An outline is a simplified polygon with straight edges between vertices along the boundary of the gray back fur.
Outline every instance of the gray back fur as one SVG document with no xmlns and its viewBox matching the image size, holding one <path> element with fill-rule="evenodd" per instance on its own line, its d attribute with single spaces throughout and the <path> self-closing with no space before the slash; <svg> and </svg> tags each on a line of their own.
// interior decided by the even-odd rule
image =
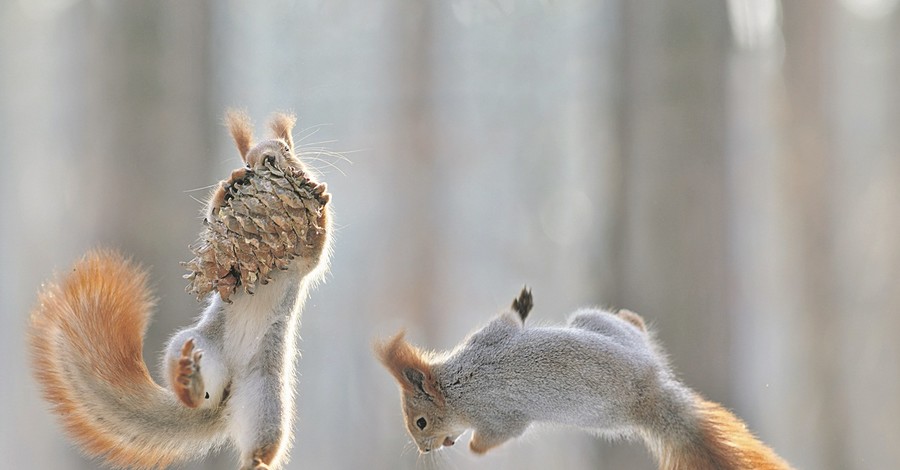
<svg viewBox="0 0 900 470">
<path fill-rule="evenodd" d="M 566 326 L 525 327 L 516 311 L 503 313 L 472 335 L 442 363 L 433 367 L 447 401 L 448 413 L 457 414 L 473 428 L 493 431 L 508 430 L 512 437 L 519 434 L 532 422 L 548 422 L 573 425 L 612 435 L 631 435 L 641 431 L 642 424 L 652 429 L 661 423 L 640 419 L 650 402 L 657 406 L 670 402 L 675 417 L 679 416 L 679 402 L 689 401 L 689 396 L 672 376 L 664 358 L 657 353 L 646 332 L 610 312 L 587 309 L 573 314 Z"/>
</svg>

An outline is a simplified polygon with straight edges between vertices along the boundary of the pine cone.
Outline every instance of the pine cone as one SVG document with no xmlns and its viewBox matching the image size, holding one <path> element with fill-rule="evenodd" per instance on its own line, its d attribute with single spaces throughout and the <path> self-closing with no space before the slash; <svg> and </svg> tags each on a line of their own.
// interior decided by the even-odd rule
<svg viewBox="0 0 900 470">
<path fill-rule="evenodd" d="M 310 180 L 303 171 L 290 167 L 280 169 L 275 161 L 264 161 L 253 170 L 247 169 L 243 176 L 232 180 L 226 188 L 224 202 L 217 210 L 213 210 L 197 243 L 191 248 L 195 256 L 192 260 L 182 264 L 191 272 L 183 277 L 190 281 L 185 291 L 197 295 L 198 301 L 211 292 L 218 292 L 226 303 L 240 286 L 251 295 L 259 283 L 266 284 L 275 269 L 285 270 L 294 258 L 300 256 L 317 256 L 325 228 L 316 224 L 323 219 L 325 205 L 330 197 L 325 191 L 325 187 Z"/>
</svg>

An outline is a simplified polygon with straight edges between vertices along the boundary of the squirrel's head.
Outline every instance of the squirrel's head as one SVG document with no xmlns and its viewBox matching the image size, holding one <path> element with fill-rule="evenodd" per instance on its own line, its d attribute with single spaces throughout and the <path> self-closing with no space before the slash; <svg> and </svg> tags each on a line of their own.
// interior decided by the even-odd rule
<svg viewBox="0 0 900 470">
<path fill-rule="evenodd" d="M 229 110 L 226 114 L 226 123 L 242 159 L 250 169 L 254 169 L 268 159 L 274 159 L 280 168 L 289 167 L 305 170 L 301 162 L 297 157 L 292 136 L 292 130 L 296 122 L 296 118 L 293 114 L 275 113 L 270 122 L 270 128 L 274 138 L 254 144 L 253 139 L 253 126 L 246 112 L 235 110 Z"/>
<path fill-rule="evenodd" d="M 407 342 L 404 337 L 405 332 L 401 331 L 392 338 L 375 346 L 376 353 L 381 362 L 392 374 L 400 385 L 403 416 L 409 433 L 422 453 L 453 445 L 460 434 L 465 431 L 465 427 L 448 409 L 444 395 L 428 361 L 428 355 Z"/>
</svg>

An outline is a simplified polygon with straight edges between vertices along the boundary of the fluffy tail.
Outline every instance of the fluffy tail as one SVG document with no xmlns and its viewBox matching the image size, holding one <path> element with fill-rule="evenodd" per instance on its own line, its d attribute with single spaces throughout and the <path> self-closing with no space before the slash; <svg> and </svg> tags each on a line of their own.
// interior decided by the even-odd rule
<svg viewBox="0 0 900 470">
<path fill-rule="evenodd" d="M 218 410 L 191 410 L 181 405 L 172 394 L 152 381 L 142 356 L 143 336 L 154 304 L 146 286 L 146 273 L 113 251 L 95 251 L 88 254 L 57 282 L 43 286 L 31 317 L 30 346 L 35 374 L 42 387 L 44 398 L 51 403 L 66 430 L 88 455 L 104 458 L 111 466 L 137 468 L 163 468 L 177 461 L 206 451 L 223 440 L 224 421 Z"/>
<path fill-rule="evenodd" d="M 720 405 L 695 395 L 694 401 L 695 407 L 694 411 L 695 423 L 687 437 L 681 436 L 676 439 L 661 439 L 657 444 L 652 446 L 658 455 L 660 470 L 791 470 L 790 465 L 754 436 L 740 419 Z"/>
</svg>

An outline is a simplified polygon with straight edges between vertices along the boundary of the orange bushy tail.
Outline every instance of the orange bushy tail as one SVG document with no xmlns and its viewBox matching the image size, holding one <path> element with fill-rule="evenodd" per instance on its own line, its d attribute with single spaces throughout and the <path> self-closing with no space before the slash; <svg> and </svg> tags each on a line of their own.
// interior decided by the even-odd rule
<svg viewBox="0 0 900 470">
<path fill-rule="evenodd" d="M 146 274 L 121 256 L 111 251 L 93 251 L 75 264 L 71 272 L 54 283 L 43 286 L 38 298 L 38 304 L 32 313 L 29 339 L 35 375 L 42 387 L 43 395 L 59 416 L 65 429 L 88 455 L 105 458 L 113 467 L 162 468 L 175 461 L 205 450 L 219 441 L 221 419 L 212 411 L 189 410 L 179 405 L 174 396 L 151 380 L 142 356 L 143 337 L 153 305 L 146 283 Z"/>
<path fill-rule="evenodd" d="M 661 445 L 655 447 L 659 453 L 659 466 L 661 470 L 788 470 L 792 468 L 772 450 L 756 438 L 739 418 L 720 405 L 695 396 L 696 434 L 685 442 L 664 441 Z"/>
</svg>

